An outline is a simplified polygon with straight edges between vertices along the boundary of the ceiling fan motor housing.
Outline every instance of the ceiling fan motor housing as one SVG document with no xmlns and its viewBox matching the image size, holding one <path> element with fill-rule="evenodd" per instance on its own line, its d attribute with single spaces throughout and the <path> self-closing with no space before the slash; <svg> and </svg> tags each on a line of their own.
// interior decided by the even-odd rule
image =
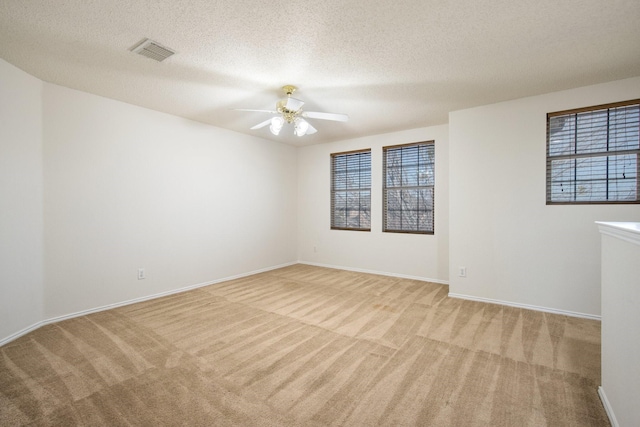
<svg viewBox="0 0 640 427">
<path fill-rule="evenodd" d="M 290 110 L 286 107 L 287 103 L 287 100 L 279 100 L 276 104 L 276 109 L 288 123 L 292 123 L 300 112 L 300 110 L 295 111 L 291 110 Z"/>
</svg>

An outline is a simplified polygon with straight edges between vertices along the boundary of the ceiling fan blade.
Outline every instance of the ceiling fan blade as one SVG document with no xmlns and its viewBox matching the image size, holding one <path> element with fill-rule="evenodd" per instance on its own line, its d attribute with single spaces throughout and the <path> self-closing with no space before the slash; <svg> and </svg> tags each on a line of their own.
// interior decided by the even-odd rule
<svg viewBox="0 0 640 427">
<path fill-rule="evenodd" d="M 294 98 L 288 97 L 286 101 L 285 108 L 290 111 L 298 111 L 304 104 L 304 102 L 300 100 Z"/>
<path fill-rule="evenodd" d="M 305 134 L 308 135 L 313 134 L 317 132 L 317 128 L 316 130 L 310 123 L 308 126 L 308 128 Z"/>
<path fill-rule="evenodd" d="M 270 124 L 272 119 L 268 119 L 250 128 L 250 130 L 253 130 L 261 128 L 266 126 Z"/>
<path fill-rule="evenodd" d="M 345 114 L 334 113 L 316 112 L 306 111 L 302 113 L 302 117 L 308 118 L 328 120 L 347 122 L 349 117 Z"/>
<path fill-rule="evenodd" d="M 234 109 L 232 110 L 237 111 L 256 112 L 261 112 L 275 114 L 279 114 L 277 113 L 279 112 L 270 110 L 252 109 Z"/>
</svg>

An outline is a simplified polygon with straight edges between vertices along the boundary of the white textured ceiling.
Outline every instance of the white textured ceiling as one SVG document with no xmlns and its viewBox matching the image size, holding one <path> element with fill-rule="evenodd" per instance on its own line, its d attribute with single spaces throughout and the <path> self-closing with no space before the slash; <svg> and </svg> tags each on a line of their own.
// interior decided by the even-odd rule
<svg viewBox="0 0 640 427">
<path fill-rule="evenodd" d="M 535 1 L 351 0 L 285 1 L 225 0 L 0 0 L 0 58 L 45 81 L 241 132 L 296 145 L 305 145 L 446 123 L 449 111 L 505 100 L 640 75 L 640 0 L 539 0 Z M 351 117 L 347 123 L 310 120 L 319 133 L 298 138 L 286 128 L 276 137 L 265 128 L 253 131 L 248 128 L 269 117 L 258 113 L 237 112 L 233 108 L 273 109 L 285 83 L 300 87 L 294 96 L 306 102 L 305 110 L 344 113 Z M 177 51 L 175 55 L 160 63 L 128 51 L 145 36 Z"/>
</svg>

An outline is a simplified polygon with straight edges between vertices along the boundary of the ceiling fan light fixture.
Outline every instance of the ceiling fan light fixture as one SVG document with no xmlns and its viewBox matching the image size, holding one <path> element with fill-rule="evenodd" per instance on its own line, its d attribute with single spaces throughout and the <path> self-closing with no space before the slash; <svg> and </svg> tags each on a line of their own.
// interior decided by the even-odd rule
<svg viewBox="0 0 640 427">
<path fill-rule="evenodd" d="M 271 120 L 270 130 L 274 135 L 278 135 L 280 132 L 284 124 L 284 120 L 282 117 L 278 116 L 277 117 L 273 117 Z"/>
<path fill-rule="evenodd" d="M 295 134 L 299 137 L 300 137 L 304 136 L 309 128 L 309 124 L 305 120 L 297 118 L 295 121 L 294 128 Z"/>
</svg>

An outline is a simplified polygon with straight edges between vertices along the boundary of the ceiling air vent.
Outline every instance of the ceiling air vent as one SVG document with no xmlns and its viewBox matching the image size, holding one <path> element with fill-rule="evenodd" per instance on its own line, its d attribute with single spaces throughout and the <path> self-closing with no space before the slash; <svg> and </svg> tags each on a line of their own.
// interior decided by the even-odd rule
<svg viewBox="0 0 640 427">
<path fill-rule="evenodd" d="M 131 51 L 155 60 L 160 62 L 174 54 L 175 52 L 163 46 L 152 40 L 145 38 L 135 45 L 130 48 Z"/>
</svg>

